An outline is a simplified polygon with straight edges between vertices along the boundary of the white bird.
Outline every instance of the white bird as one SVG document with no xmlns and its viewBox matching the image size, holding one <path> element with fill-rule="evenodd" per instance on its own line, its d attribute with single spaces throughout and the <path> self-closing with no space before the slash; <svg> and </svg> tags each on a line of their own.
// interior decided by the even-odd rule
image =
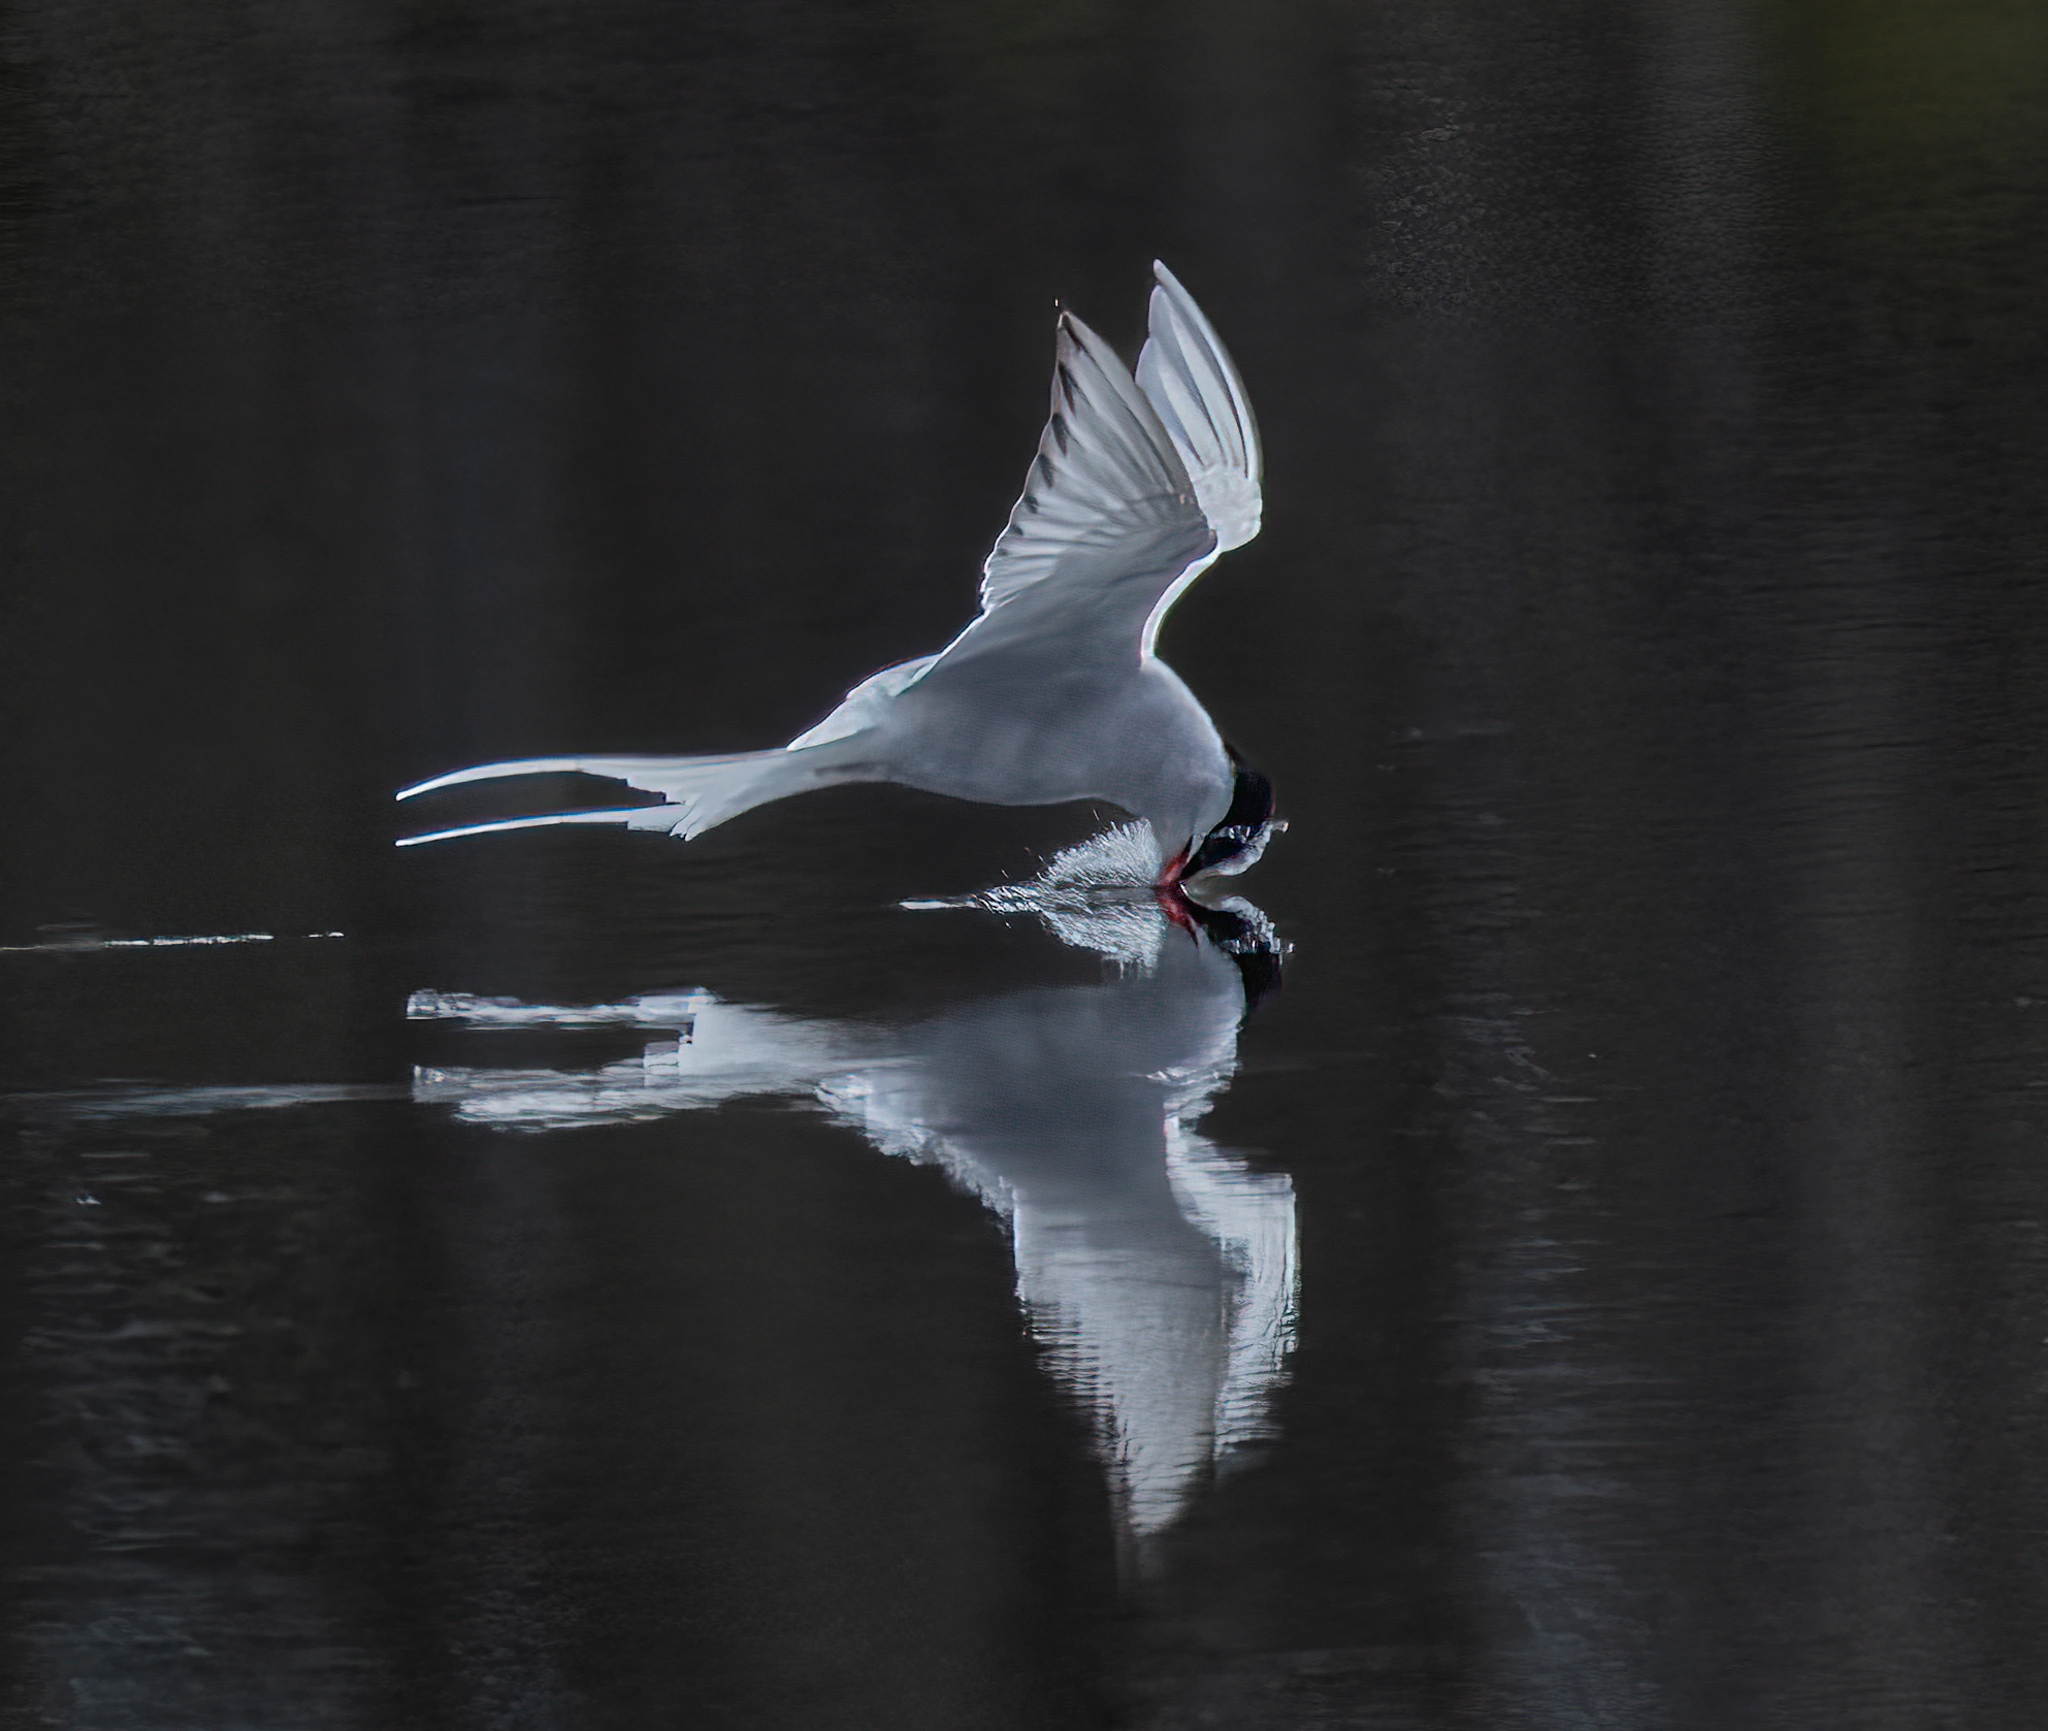
<svg viewBox="0 0 2048 1731">
<path fill-rule="evenodd" d="M 827 718 L 776 750 L 698 757 L 556 757 L 493 763 L 444 774 L 401 791 L 402 800 L 466 782 L 539 773 L 582 772 L 662 795 L 662 803 L 618 809 L 576 810 L 469 825 L 405 838 L 399 846 L 540 825 L 604 823 L 692 838 L 754 807 L 815 788 L 850 782 L 889 782 L 977 802 L 1017 806 L 1107 800 L 1150 826 L 1162 888 L 1202 874 L 1240 872 L 1257 858 L 1273 830 L 1270 784 L 1236 757 L 1190 689 L 1154 652 L 1164 613 L 1221 552 L 1248 542 L 1261 526 L 1260 449 L 1253 415 L 1237 370 L 1206 317 L 1165 265 L 1155 262 L 1146 341 L 1134 377 L 1104 341 L 1067 311 L 1058 316 L 1051 413 L 1024 491 L 983 569 L 980 614 L 943 650 L 883 670 L 854 687 Z"/>
</svg>

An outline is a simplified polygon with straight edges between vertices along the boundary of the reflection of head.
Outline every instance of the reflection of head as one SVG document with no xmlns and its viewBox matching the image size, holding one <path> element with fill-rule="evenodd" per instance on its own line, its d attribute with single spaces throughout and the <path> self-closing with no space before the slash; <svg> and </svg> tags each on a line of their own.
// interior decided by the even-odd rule
<svg viewBox="0 0 2048 1731">
<path fill-rule="evenodd" d="M 1243 903 L 1208 911 L 1197 934 L 1176 933 L 1157 908 L 1124 901 L 1073 908 L 1071 928 L 1126 945 L 1144 911 L 1158 932 L 1117 955 L 1132 965 L 1099 985 L 1024 989 L 970 1002 L 899 1027 L 772 1014 L 692 991 L 575 1010 L 419 992 L 409 1013 L 481 1028 L 614 1023 L 667 1034 L 634 1059 L 590 1071 L 464 1069 L 421 1072 L 415 1092 L 473 1121 L 536 1130 L 662 1116 L 759 1093 L 804 1096 L 883 1151 L 939 1165 L 1009 1222 L 1020 1298 L 1059 1378 L 1093 1416 L 1126 1530 L 1138 1537 L 1163 1527 L 1220 1457 L 1256 1436 L 1291 1342 L 1295 1259 L 1292 1187 L 1283 1175 L 1253 1173 L 1193 1130 L 1236 1067 L 1236 1034 L 1245 1006 L 1244 959 L 1206 935 L 1212 925 L 1257 956 L 1271 929 Z"/>
<path fill-rule="evenodd" d="M 1240 973 L 1246 1014 L 1282 983 L 1282 961 L 1288 946 L 1278 935 L 1270 919 L 1250 902 L 1237 896 L 1211 900 L 1183 894 L 1181 906 L 1211 944 L 1234 961 Z"/>
</svg>

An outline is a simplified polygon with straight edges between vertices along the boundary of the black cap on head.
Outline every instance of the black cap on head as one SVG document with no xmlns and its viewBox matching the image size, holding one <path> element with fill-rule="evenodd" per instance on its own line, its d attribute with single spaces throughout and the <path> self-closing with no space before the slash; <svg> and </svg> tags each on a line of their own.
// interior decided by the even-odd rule
<svg viewBox="0 0 2048 1731">
<path fill-rule="evenodd" d="M 1262 773 L 1245 763 L 1234 750 L 1228 747 L 1236 772 L 1231 803 L 1221 822 L 1198 844 L 1182 873 L 1184 877 L 1215 869 L 1252 846 L 1272 819 L 1274 800 L 1271 783 Z"/>
</svg>

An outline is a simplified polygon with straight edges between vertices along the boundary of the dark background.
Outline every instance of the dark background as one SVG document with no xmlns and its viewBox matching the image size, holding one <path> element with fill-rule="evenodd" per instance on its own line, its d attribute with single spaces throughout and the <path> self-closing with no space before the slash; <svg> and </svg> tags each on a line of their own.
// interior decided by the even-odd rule
<svg viewBox="0 0 2048 1731">
<path fill-rule="evenodd" d="M 1297 948 L 1206 1131 L 1296 1184 L 1304 1254 L 1299 1346 L 1270 1451 L 1197 1504 L 1147 1580 L 1119 1585 L 1100 1477 L 1017 1325 L 1001 1231 L 942 1181 L 803 1116 L 764 1107 L 549 1140 L 466 1130 L 399 1101 L 81 1125 L 22 1109 L 4 1174 L 0 1725 L 104 1727 L 2031 1727 L 2048 1721 L 2048 1183 L 2041 1088 L 2048 1079 L 2048 504 L 2048 11 L 2034 0 L 1250 3 L 12 0 L 0 6 L 1 942 L 269 930 L 268 947 L 5 954 L 8 1071 L 24 1093 L 110 1080 L 393 1083 L 418 1054 L 400 1011 L 415 986 L 586 1000 L 679 985 L 822 1015 L 889 1014 L 1095 966 L 1027 931 L 891 909 L 1018 872 L 1091 821 L 856 789 L 761 812 L 691 846 L 571 829 L 395 854 L 394 787 L 486 757 L 750 748 L 809 726 L 853 680 L 951 636 L 1038 431 L 1055 296 L 1130 350 L 1153 255 L 1177 269 L 1235 349 L 1268 441 L 1267 529 L 1181 603 L 1160 646 L 1278 790 L 1292 827 L 1247 885 Z"/>
</svg>

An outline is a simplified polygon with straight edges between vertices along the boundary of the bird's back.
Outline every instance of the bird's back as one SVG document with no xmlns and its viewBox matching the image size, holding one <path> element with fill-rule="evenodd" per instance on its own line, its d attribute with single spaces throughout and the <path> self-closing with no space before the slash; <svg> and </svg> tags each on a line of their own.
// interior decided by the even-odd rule
<svg viewBox="0 0 2048 1731">
<path fill-rule="evenodd" d="M 1157 659 L 1131 660 L 1112 677 L 1099 667 L 1072 668 L 1052 649 L 1019 643 L 1012 652 L 948 667 L 943 663 L 895 699 L 882 725 L 896 780 L 930 791 L 970 800 L 1045 805 L 1089 798 L 1108 800 L 1160 827 L 1187 824 L 1186 832 L 1158 837 L 1168 850 L 1184 842 L 1210 806 L 1227 807 L 1232 774 L 1227 752 L 1209 716 L 1178 676 Z"/>
</svg>

